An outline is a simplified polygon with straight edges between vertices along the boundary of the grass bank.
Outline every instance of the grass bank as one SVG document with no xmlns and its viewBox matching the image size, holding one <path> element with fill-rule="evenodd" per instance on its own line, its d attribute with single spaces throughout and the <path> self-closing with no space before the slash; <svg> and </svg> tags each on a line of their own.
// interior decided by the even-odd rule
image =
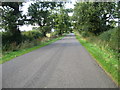
<svg viewBox="0 0 120 90">
<path fill-rule="evenodd" d="M 82 37 L 79 33 L 75 33 L 76 35 L 76 37 L 79 41 L 87 50 L 92 56 L 96 60 L 100 67 L 102 67 L 102 68 L 112 79 L 117 85 L 120 85 L 120 78 L 119 80 L 120 73 L 120 69 L 118 68 L 118 64 L 120 64 L 120 63 L 117 57 L 113 57 L 114 55 L 114 51 L 109 49 L 109 51 L 104 48 L 105 49 L 98 47 L 100 46 L 94 43 L 89 42 L 89 41 Z"/>
<path fill-rule="evenodd" d="M 16 51 L 15 51 L 4 53 L 4 55 L 2 55 L 2 59 L 0 59 L 0 64 L 1 64 L 14 58 L 22 55 L 30 52 L 37 49 L 50 44 L 58 40 L 62 39 L 65 35 L 63 35 L 63 36 L 49 40 L 42 42 L 38 45 L 36 46 L 30 47 L 32 48 L 27 48 Z"/>
</svg>

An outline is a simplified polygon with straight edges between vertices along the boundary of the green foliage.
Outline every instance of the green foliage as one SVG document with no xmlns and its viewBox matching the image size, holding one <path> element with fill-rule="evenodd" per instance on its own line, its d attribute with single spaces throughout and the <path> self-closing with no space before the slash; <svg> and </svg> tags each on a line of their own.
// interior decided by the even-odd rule
<svg viewBox="0 0 120 90">
<path fill-rule="evenodd" d="M 11 38 L 12 40 L 13 38 L 12 39 L 11 34 L 7 32 L 3 32 L 2 35 L 2 49 L 3 53 L 8 52 L 15 51 L 23 49 L 33 47 L 31 46 L 35 46 L 45 41 L 47 41 L 51 39 L 56 37 L 57 39 L 57 32 L 53 32 L 49 34 L 51 34 L 51 37 L 50 38 L 46 37 L 43 36 L 43 33 L 40 32 L 40 30 L 34 30 L 30 31 L 27 31 L 21 32 L 22 36 L 22 42 L 18 44 L 16 42 L 12 42 Z"/>
<path fill-rule="evenodd" d="M 10 60 L 16 57 L 27 53 L 42 47 L 52 43 L 63 38 L 64 37 L 57 37 L 59 38 L 51 39 L 43 39 L 45 40 L 40 43 L 40 41 L 36 41 L 36 40 L 31 42 L 25 41 L 27 42 L 21 43 L 21 44 L 18 50 L 16 51 L 4 52 L 2 57 L 2 61 L 0 58 L 0 64 Z M 36 42 L 39 43 L 37 45 L 33 45 L 35 41 Z M 13 47 L 16 48 L 16 46 Z M 45 36 L 45 38 L 46 38 L 46 37 Z"/>
<path fill-rule="evenodd" d="M 22 37 L 23 41 L 27 41 L 25 40 L 30 41 L 37 39 L 38 38 L 42 38 L 43 36 L 41 32 L 37 30 L 34 30 L 30 31 L 22 32 L 23 38 Z"/>
<path fill-rule="evenodd" d="M 42 38 L 40 37 L 45 37 L 47 33 L 51 33 L 51 29 L 56 28 L 56 32 L 58 29 L 58 34 L 60 30 L 61 33 L 67 32 L 68 28 L 70 24 L 69 19 L 67 12 L 71 12 L 72 11 L 68 9 L 66 10 L 60 10 L 60 7 L 63 7 L 63 3 L 61 2 L 39 2 L 39 1 L 31 4 L 28 9 L 28 13 L 27 16 L 21 14 L 22 11 L 20 11 L 19 7 L 23 5 L 22 4 L 21 2 L 13 2 L 15 3 L 8 2 L 4 2 L 2 3 L 2 7 L 0 9 L 1 13 L 2 23 L 0 24 L 0 28 L 4 28 L 5 30 L 2 35 L 3 36 L 2 41 L 4 48 L 3 46 L 3 50 L 7 51 L 8 47 L 10 50 L 9 46 L 10 46 L 13 47 L 9 44 L 14 43 L 17 45 L 25 41 L 33 41 L 35 39 Z M 19 30 L 19 26 L 25 24 L 25 23 L 29 24 L 36 25 L 36 24 L 40 26 L 40 27 L 36 29 L 39 32 L 33 31 L 26 32 L 22 32 Z M 61 13 L 61 15 L 58 15 L 57 16 L 59 16 L 59 19 L 58 17 L 56 18 L 56 11 L 57 13 Z M 60 23 L 56 25 L 56 21 Z M 30 15 L 30 19 L 27 18 L 28 15 L 29 17 Z M 60 18 L 60 16 L 62 16 L 62 18 Z M 63 13 L 65 15 L 62 15 Z M 64 21 L 65 22 L 61 22 L 63 21 Z"/>
<path fill-rule="evenodd" d="M 76 3 L 73 16 L 72 18 L 73 22 L 73 24 L 75 31 L 79 32 L 81 36 L 79 37 L 78 37 L 81 42 L 88 50 L 100 63 L 103 67 L 105 69 L 111 74 L 116 81 L 118 80 L 118 74 L 116 73 L 120 73 L 118 69 L 118 65 L 120 62 L 118 61 L 119 55 L 120 57 L 119 51 L 120 53 L 120 46 L 119 48 L 120 43 L 119 41 L 120 37 L 119 35 L 120 31 L 119 26 L 117 27 L 115 26 L 116 22 L 115 23 L 114 19 L 118 19 L 118 10 L 117 12 L 118 7 L 117 3 L 111 2 L 85 2 L 83 3 Z M 120 82 L 118 82 L 119 83 L 120 85 Z M 81 41 L 80 39 L 81 37 Z"/>
<path fill-rule="evenodd" d="M 50 32 L 52 27 L 53 27 L 52 23 L 53 25 L 53 17 L 52 12 L 55 8 L 63 6 L 62 5 L 62 3 L 52 2 L 35 2 L 33 5 L 32 3 L 28 9 L 28 16 L 31 16 L 30 21 L 31 24 L 38 24 L 40 27 L 40 29 L 44 36 L 46 36 L 46 33 Z"/>
<path fill-rule="evenodd" d="M 50 37 L 54 38 L 57 37 L 57 31 L 50 33 Z"/>
<path fill-rule="evenodd" d="M 118 58 L 120 57 L 119 51 L 120 53 L 120 49 L 119 47 L 120 43 L 119 41 L 120 37 L 119 35 L 120 31 L 119 27 L 115 27 L 117 28 L 114 28 L 104 32 L 97 36 L 93 34 L 88 32 L 84 32 L 82 31 L 79 36 L 79 34 L 75 34 L 77 35 L 77 38 L 86 49 L 87 47 L 87 49 L 92 55 L 99 63 L 104 69 L 104 70 L 108 72 L 116 82 L 116 83 L 120 85 L 120 81 L 118 76 L 120 75 L 120 70 L 118 64 L 119 66 L 120 62 Z"/>
<path fill-rule="evenodd" d="M 119 44 L 120 46 L 120 41 L 119 43 L 120 38 L 119 33 L 120 33 L 120 29 L 118 28 L 113 29 L 114 32 L 111 34 L 110 43 L 110 47 L 116 50 L 119 50 L 120 52 Z"/>
<path fill-rule="evenodd" d="M 21 43 L 17 44 L 15 41 L 14 43 L 12 39 L 14 39 L 11 34 L 12 33 L 7 32 L 3 32 L 2 35 L 2 47 L 3 45 L 2 50 L 5 51 L 12 51 L 17 50 L 23 45 L 24 48 L 24 45 L 26 42 L 30 44 L 27 45 L 29 45 L 33 43 L 33 44 L 36 42 L 32 42 L 39 39 L 40 41 L 42 37 L 43 37 L 41 33 L 38 31 L 33 30 L 35 31 L 30 31 L 22 32 L 22 34 L 21 38 L 22 36 L 21 40 L 22 38 Z"/>
<path fill-rule="evenodd" d="M 2 26 L 2 29 L 3 27 L 5 31 L 9 32 L 11 36 L 11 40 L 14 42 L 20 43 L 21 41 L 21 35 L 20 31 L 18 27 L 18 25 L 23 25 L 24 23 L 23 17 L 20 10 L 19 11 L 19 7 L 23 4 L 19 2 L 3 2 L 2 5 L 1 9 L 2 15 L 1 13 L 2 21 L 2 22 L 0 26 Z"/>
<path fill-rule="evenodd" d="M 81 32 L 82 37 L 86 38 L 90 36 L 90 33 L 85 31 L 83 32 Z"/>
<path fill-rule="evenodd" d="M 99 36 L 101 40 L 103 40 L 109 42 L 110 40 L 111 35 L 114 31 L 113 30 L 109 30 L 109 31 L 104 32 Z"/>
<path fill-rule="evenodd" d="M 74 24 L 73 24 L 75 29 L 77 29 L 79 31 L 88 31 L 94 33 L 96 35 L 100 34 L 102 32 L 109 30 L 109 29 L 114 27 L 115 23 L 116 22 L 112 19 L 117 17 L 115 17 L 116 13 L 116 7 L 117 9 L 116 3 L 112 2 L 92 2 L 94 3 L 90 2 L 84 2 L 82 3 L 76 3 L 75 5 L 73 17 Z"/>
<path fill-rule="evenodd" d="M 93 37 L 97 40 L 96 41 L 95 43 L 95 40 L 92 40 L 92 43 L 89 38 L 89 40 L 84 38 L 80 35 L 77 33 L 76 32 L 76 37 L 80 42 L 96 60 L 103 69 L 107 72 L 108 72 L 111 77 L 112 75 L 112 78 L 116 83 L 120 85 L 119 77 L 120 73 L 120 69 L 118 65 L 120 64 L 119 59 L 118 61 L 118 57 L 115 56 L 115 52 L 117 55 L 119 53 L 116 53 L 116 51 L 114 51 L 111 49 L 107 47 L 107 48 L 101 46 L 103 46 L 102 43 L 103 43 L 102 41 L 99 43 L 97 43 L 98 42 L 101 40 L 98 38 L 95 37 L 97 36 Z M 105 44 L 107 45 L 106 42 Z"/>
<path fill-rule="evenodd" d="M 99 37 L 101 40 L 102 41 L 106 42 L 111 49 L 118 50 L 118 45 L 120 45 L 120 42 L 118 41 L 120 38 L 118 34 L 119 32 L 120 34 L 119 28 L 117 27 L 115 28 L 102 33 Z"/>
<path fill-rule="evenodd" d="M 19 8 L 22 4 L 23 3 L 13 2 L 15 3 L 5 2 L 3 3 L 2 4 L 2 8 L 0 8 L 0 9 L 2 12 L 2 13 L 0 18 L 4 19 L 1 21 L 4 22 L 0 25 L 0 29 L 1 27 L 5 29 L 4 33 L 3 31 L 2 34 L 2 45 L 3 43 L 2 51 L 4 52 L 15 51 L 20 49 L 27 48 L 37 45 L 43 41 L 48 39 L 46 36 L 47 33 L 51 33 L 51 29 L 54 29 L 55 27 L 56 31 L 50 35 L 52 36 L 50 37 L 57 37 L 57 34 L 63 34 L 63 33 L 68 31 L 70 26 L 70 22 L 68 14 L 68 12 L 71 12 L 71 10 L 67 9 L 66 11 L 63 7 L 63 3 L 61 2 L 35 2 L 30 5 L 28 9 L 28 13 L 27 16 L 22 15 L 22 14 Z M 39 28 L 34 28 L 37 30 L 32 31 L 22 32 L 20 31 L 18 26 L 23 25 L 25 22 L 23 21 L 26 21 L 27 24 L 31 24 L 36 25 L 36 24 L 40 26 Z M 29 19 L 26 17 L 29 16 L 30 16 L 30 19 Z M 44 38 L 45 37 L 47 38 Z"/>
<path fill-rule="evenodd" d="M 70 17 L 68 15 L 68 11 L 69 13 L 68 9 L 64 9 L 64 7 L 61 7 L 58 13 L 56 13 L 55 20 L 55 27 L 54 27 L 58 33 L 58 35 L 61 35 L 65 32 L 66 33 L 70 31 L 71 24 L 70 21 Z"/>
</svg>

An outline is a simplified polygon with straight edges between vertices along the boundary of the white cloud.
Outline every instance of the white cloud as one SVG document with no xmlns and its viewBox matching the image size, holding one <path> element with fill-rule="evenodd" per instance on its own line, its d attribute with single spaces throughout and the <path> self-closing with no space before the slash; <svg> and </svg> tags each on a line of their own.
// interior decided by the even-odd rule
<svg viewBox="0 0 120 90">
<path fill-rule="evenodd" d="M 32 4 L 30 3 L 33 3 L 33 1 L 31 1 L 23 3 L 23 7 L 21 7 L 22 12 L 23 10 L 22 14 L 25 14 L 26 15 L 28 11 L 28 7 Z"/>
<path fill-rule="evenodd" d="M 19 27 L 20 31 L 27 31 L 32 30 L 32 25 L 24 25 Z"/>
<path fill-rule="evenodd" d="M 72 8 L 73 10 L 74 6 L 74 3 L 66 3 L 65 6 L 65 8 Z"/>
</svg>

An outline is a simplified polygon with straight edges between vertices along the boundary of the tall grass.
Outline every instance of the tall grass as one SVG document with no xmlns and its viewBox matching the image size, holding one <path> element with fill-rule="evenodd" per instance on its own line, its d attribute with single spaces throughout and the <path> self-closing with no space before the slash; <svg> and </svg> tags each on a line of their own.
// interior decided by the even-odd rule
<svg viewBox="0 0 120 90">
<path fill-rule="evenodd" d="M 2 53 L 3 55 L 10 52 L 15 51 L 22 50 L 20 49 L 30 48 L 34 46 L 40 45 L 40 43 L 48 41 L 56 37 L 55 31 L 54 33 L 50 33 L 50 36 L 52 37 L 43 37 L 41 33 L 41 32 L 34 30 L 32 31 L 26 31 L 22 32 L 22 42 L 18 44 L 17 42 L 12 42 L 11 39 L 11 35 L 9 33 L 5 32 L 4 32 L 2 37 L 3 41 L 2 44 L 3 42 L 2 47 Z"/>
<path fill-rule="evenodd" d="M 119 58 L 120 54 L 119 51 L 120 53 L 120 48 L 118 47 L 120 44 L 120 42 L 117 41 L 120 40 L 120 37 L 118 36 L 119 30 L 118 28 L 115 28 L 104 32 L 97 36 L 95 36 L 95 35 L 88 32 L 82 32 L 79 34 L 80 33 L 76 33 L 77 37 L 77 38 L 81 43 L 92 55 L 102 66 L 112 77 L 120 86 L 120 67 L 119 69 L 120 62 L 118 58 Z"/>
<path fill-rule="evenodd" d="M 48 40 L 47 38 L 46 41 L 42 42 L 38 45 L 37 46 L 33 46 L 30 48 L 20 49 L 17 51 L 13 51 L 5 53 L 2 57 L 2 60 L 0 60 L 0 64 L 10 60 L 16 57 L 27 53 L 42 47 L 52 43 L 58 40 L 63 38 L 65 36 L 61 36 L 63 37 L 52 38 Z"/>
<path fill-rule="evenodd" d="M 118 53 L 120 50 L 119 46 L 120 44 L 119 39 L 120 41 L 120 36 L 118 36 L 118 32 L 119 34 L 120 32 L 118 28 L 115 28 L 104 32 L 97 36 L 96 36 L 93 34 L 88 32 L 84 32 L 80 33 L 83 38 L 92 43 L 95 45 L 99 46 L 103 51 L 104 49 L 108 51 L 109 53 L 110 51 L 114 52 L 115 57 L 117 58 L 119 55 L 119 53 Z"/>
<path fill-rule="evenodd" d="M 67 35 L 65 34 L 64 33 L 62 37 L 60 37 L 56 36 L 55 32 L 53 33 L 49 33 L 50 37 L 45 37 L 37 36 L 39 37 L 35 39 L 33 36 L 33 38 L 33 40 L 30 39 L 32 37 L 32 35 L 30 37 L 30 38 L 27 39 L 26 39 L 22 42 L 18 44 L 15 42 L 10 43 L 6 44 L 5 43 L 2 47 L 3 52 L 2 53 L 2 59 L 0 60 L 0 64 L 10 60 L 16 57 L 32 51 L 39 48 L 49 44 L 58 40 L 62 38 L 63 38 L 64 35 Z M 28 35 L 25 36 L 24 38 L 29 37 L 29 36 L 30 33 L 31 34 L 31 32 L 31 31 L 27 32 L 24 32 L 25 34 L 29 34 Z M 34 36 L 37 34 L 35 34 L 33 35 Z M 32 31 L 33 34 L 34 31 Z"/>
</svg>

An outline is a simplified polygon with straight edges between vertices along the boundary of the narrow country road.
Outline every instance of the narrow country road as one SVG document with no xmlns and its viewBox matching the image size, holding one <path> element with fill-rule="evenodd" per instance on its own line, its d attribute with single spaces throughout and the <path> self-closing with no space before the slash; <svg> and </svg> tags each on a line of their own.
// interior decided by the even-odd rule
<svg viewBox="0 0 120 90">
<path fill-rule="evenodd" d="M 80 43 L 76 40 L 75 35 L 71 33 L 71 34 L 68 35 L 61 40 L 59 40 L 56 42 L 41 48 L 26 54 L 18 57 L 12 60 L 7 62 L 2 65 L 2 87 L 5 88 L 113 88 L 117 87 L 113 82 L 98 65 L 95 61 Z"/>
</svg>

